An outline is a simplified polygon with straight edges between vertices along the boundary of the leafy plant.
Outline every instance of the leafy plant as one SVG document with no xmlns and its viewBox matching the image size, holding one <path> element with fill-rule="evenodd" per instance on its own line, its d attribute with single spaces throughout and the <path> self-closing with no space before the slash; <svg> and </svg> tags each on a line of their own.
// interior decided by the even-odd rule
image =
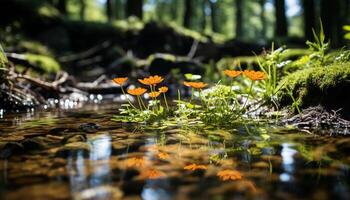
<svg viewBox="0 0 350 200">
<path fill-rule="evenodd" d="M 326 43 L 326 38 L 325 36 L 323 26 L 321 21 L 320 26 L 320 31 L 319 35 L 317 35 L 314 29 L 312 29 L 314 37 L 315 42 L 307 41 L 306 43 L 309 47 L 309 48 L 313 53 L 309 55 L 311 61 L 319 63 L 320 65 L 324 65 L 326 60 L 327 50 L 328 50 L 330 45 L 329 41 L 327 42 Z"/>
<path fill-rule="evenodd" d="M 164 80 L 159 76 L 152 76 L 143 79 L 139 79 L 140 83 L 149 86 L 150 92 L 146 93 L 147 89 L 140 87 L 126 90 L 128 94 L 132 95 L 136 98 L 138 105 L 134 105 L 130 100 L 123 88 L 123 84 L 129 79 L 124 77 L 112 79 L 115 83 L 121 86 L 121 89 L 129 104 L 123 104 L 119 110 L 121 114 L 114 116 L 113 120 L 117 121 L 126 122 L 146 123 L 148 125 L 163 123 L 168 124 L 184 126 L 192 124 L 198 125 L 203 124 L 217 126 L 230 126 L 231 122 L 238 120 L 242 120 L 247 114 L 251 105 L 260 103 L 260 96 L 254 93 L 261 93 L 253 88 L 261 81 L 266 80 L 268 76 L 265 72 L 249 70 L 242 71 L 230 70 L 225 70 L 224 73 L 232 79 L 231 85 L 225 85 L 218 83 L 214 86 L 207 89 L 208 84 L 198 80 L 202 77 L 198 75 L 186 74 L 185 76 L 188 81 L 184 81 L 183 84 L 191 89 L 191 98 L 188 100 L 181 99 L 180 91 L 178 89 L 178 99 L 174 101 L 177 106 L 170 108 L 167 103 L 167 100 L 165 95 L 168 90 L 165 86 L 159 88 L 156 86 Z M 240 77 L 250 85 L 247 89 L 237 89 L 234 80 Z M 144 102 L 144 94 L 152 98 Z M 163 94 L 164 103 L 161 102 L 161 94 Z"/>
<path fill-rule="evenodd" d="M 278 86 L 278 68 L 282 68 L 287 65 L 292 61 L 288 61 L 290 60 L 285 61 L 282 59 L 283 54 L 287 51 L 284 47 L 281 47 L 275 50 L 274 48 L 274 44 L 272 44 L 271 51 L 268 53 L 266 53 L 262 60 L 258 59 L 257 60 L 260 70 L 267 74 L 267 79 L 259 86 L 264 90 L 263 94 L 264 94 L 263 98 L 268 102 L 272 102 L 276 107 L 278 107 L 276 101 L 277 97 L 276 96 L 277 92 L 282 88 Z"/>
</svg>

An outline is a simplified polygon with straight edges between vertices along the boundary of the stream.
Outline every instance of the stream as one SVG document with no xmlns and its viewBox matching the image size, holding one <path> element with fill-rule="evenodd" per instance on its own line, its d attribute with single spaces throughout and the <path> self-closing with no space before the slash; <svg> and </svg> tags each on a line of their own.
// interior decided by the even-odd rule
<svg viewBox="0 0 350 200">
<path fill-rule="evenodd" d="M 91 104 L 78 109 L 51 109 L 14 114 L 0 113 L 0 199 L 145 199 L 149 200 L 158 199 L 315 199 L 350 199 L 350 137 L 321 136 L 305 133 L 289 127 L 278 127 L 274 122 L 268 123 L 264 122 L 236 123 L 229 129 L 213 127 L 199 127 L 194 125 L 167 127 L 160 125 L 155 128 L 128 123 L 118 123 L 110 120 L 117 111 L 117 106 L 112 104 L 105 105 Z"/>
</svg>

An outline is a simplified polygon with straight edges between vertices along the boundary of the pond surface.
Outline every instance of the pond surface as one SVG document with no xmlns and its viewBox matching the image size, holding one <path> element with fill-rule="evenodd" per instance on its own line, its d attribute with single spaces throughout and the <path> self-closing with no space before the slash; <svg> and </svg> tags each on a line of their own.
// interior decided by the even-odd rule
<svg viewBox="0 0 350 200">
<path fill-rule="evenodd" d="M 0 119 L 0 199 L 163 199 L 312 199 L 350 199 L 350 138 L 318 136 L 305 133 L 264 123 L 240 123 L 227 130 L 210 127 L 202 128 L 193 125 L 153 129 L 137 126 L 133 124 L 110 122 L 112 115 L 118 111 L 114 106 L 99 106 L 93 105 L 77 110 L 58 110 L 6 115 Z"/>
</svg>

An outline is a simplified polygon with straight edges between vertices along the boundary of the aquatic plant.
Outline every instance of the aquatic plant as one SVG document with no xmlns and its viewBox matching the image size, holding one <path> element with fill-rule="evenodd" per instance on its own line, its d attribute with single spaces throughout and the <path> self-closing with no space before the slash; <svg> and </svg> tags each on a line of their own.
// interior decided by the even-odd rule
<svg viewBox="0 0 350 200">
<path fill-rule="evenodd" d="M 225 70 L 224 73 L 231 78 L 234 79 L 240 76 L 246 81 L 250 82 L 248 89 L 238 92 L 234 90 L 234 81 L 232 80 L 231 86 L 217 84 L 209 88 L 209 84 L 198 80 L 199 76 L 186 74 L 186 78 L 191 80 L 183 82 L 184 86 L 191 88 L 191 96 L 190 101 L 182 100 L 179 91 L 177 100 L 175 100 L 177 107 L 169 107 L 166 96 L 169 88 L 166 86 L 156 87 L 164 80 L 163 77 L 157 75 L 148 77 L 142 79 L 138 79 L 139 82 L 150 87 L 150 92 L 145 95 L 151 98 L 144 103 L 143 95 L 147 93 L 147 89 L 140 87 L 126 90 L 128 94 L 135 96 L 138 103 L 138 108 L 135 107 L 127 97 L 128 104 L 123 104 L 119 115 L 114 116 L 113 120 L 117 121 L 146 123 L 150 125 L 155 122 L 163 122 L 166 124 L 181 124 L 181 126 L 191 123 L 201 123 L 219 126 L 225 126 L 229 125 L 229 121 L 234 121 L 242 118 L 246 113 L 248 109 L 248 104 L 254 104 L 254 102 L 259 102 L 259 95 L 252 95 L 257 91 L 252 89 L 256 82 L 265 81 L 270 76 L 262 71 L 244 70 L 246 71 Z M 113 79 L 115 83 L 121 86 L 123 94 L 125 95 L 123 84 L 129 79 L 121 77 Z M 163 94 L 163 104 L 159 98 Z"/>
</svg>

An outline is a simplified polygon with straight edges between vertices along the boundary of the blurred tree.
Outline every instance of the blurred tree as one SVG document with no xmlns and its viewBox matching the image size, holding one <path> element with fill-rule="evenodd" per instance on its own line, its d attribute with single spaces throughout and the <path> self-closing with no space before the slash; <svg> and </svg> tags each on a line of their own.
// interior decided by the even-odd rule
<svg viewBox="0 0 350 200">
<path fill-rule="evenodd" d="M 115 18 L 115 7 L 114 3 L 115 4 L 114 0 L 107 0 L 106 3 L 106 10 L 107 18 L 109 23 L 113 22 L 113 21 Z"/>
<path fill-rule="evenodd" d="M 201 31 L 204 32 L 205 32 L 207 23 L 206 8 L 207 10 L 207 0 L 202 0 L 201 5 L 202 3 L 201 12 Z"/>
<path fill-rule="evenodd" d="M 184 11 L 183 26 L 187 28 L 190 28 L 192 24 L 193 8 L 194 10 L 193 5 L 193 0 L 183 0 L 185 1 L 184 4 Z"/>
<path fill-rule="evenodd" d="M 143 0 L 127 0 L 126 3 L 126 13 L 127 17 L 134 16 L 140 18 L 138 19 L 143 19 Z"/>
<path fill-rule="evenodd" d="M 56 7 L 62 15 L 67 15 L 67 0 L 58 0 L 56 3 Z"/>
<path fill-rule="evenodd" d="M 265 8 L 266 0 L 259 0 L 260 10 L 261 8 L 260 13 L 261 27 L 261 31 L 260 33 L 261 37 L 265 38 L 267 34 L 266 31 L 267 33 L 267 26 L 265 14 Z"/>
<path fill-rule="evenodd" d="M 243 32 L 243 0 L 235 0 L 236 14 L 236 38 L 242 38 Z"/>
<path fill-rule="evenodd" d="M 326 0 L 321 0 L 321 19 L 323 24 L 325 35 L 330 38 L 332 47 L 339 47 L 341 46 L 342 34 L 342 17 L 341 0 L 332 0 L 334 1 Z"/>
<path fill-rule="evenodd" d="M 125 6 L 123 0 L 114 0 L 115 4 L 115 18 L 118 19 L 123 19 L 125 15 L 124 8 Z"/>
<path fill-rule="evenodd" d="M 80 6 L 79 17 L 80 15 L 80 20 L 84 21 L 85 19 L 86 4 L 85 0 L 79 0 Z"/>
<path fill-rule="evenodd" d="M 179 0 L 172 0 L 171 3 L 171 13 L 170 11 L 171 18 L 172 20 L 177 21 L 178 19 L 178 14 L 180 9 Z"/>
<path fill-rule="evenodd" d="M 209 0 L 210 11 L 211 15 L 210 14 L 211 19 L 211 23 L 212 31 L 215 32 L 219 32 L 219 30 L 217 22 L 217 13 L 218 7 L 217 3 L 219 3 L 215 0 Z"/>
<path fill-rule="evenodd" d="M 305 38 L 308 40 L 312 40 L 313 38 L 313 34 L 312 29 L 315 28 L 316 11 L 316 7 L 315 0 L 303 0 L 302 3 L 303 3 L 304 17 L 304 30 Z"/>
<path fill-rule="evenodd" d="M 286 37 L 288 34 L 288 28 L 287 21 L 285 4 L 285 0 L 274 0 L 275 8 L 275 16 L 276 20 L 275 35 L 278 37 Z"/>
</svg>

